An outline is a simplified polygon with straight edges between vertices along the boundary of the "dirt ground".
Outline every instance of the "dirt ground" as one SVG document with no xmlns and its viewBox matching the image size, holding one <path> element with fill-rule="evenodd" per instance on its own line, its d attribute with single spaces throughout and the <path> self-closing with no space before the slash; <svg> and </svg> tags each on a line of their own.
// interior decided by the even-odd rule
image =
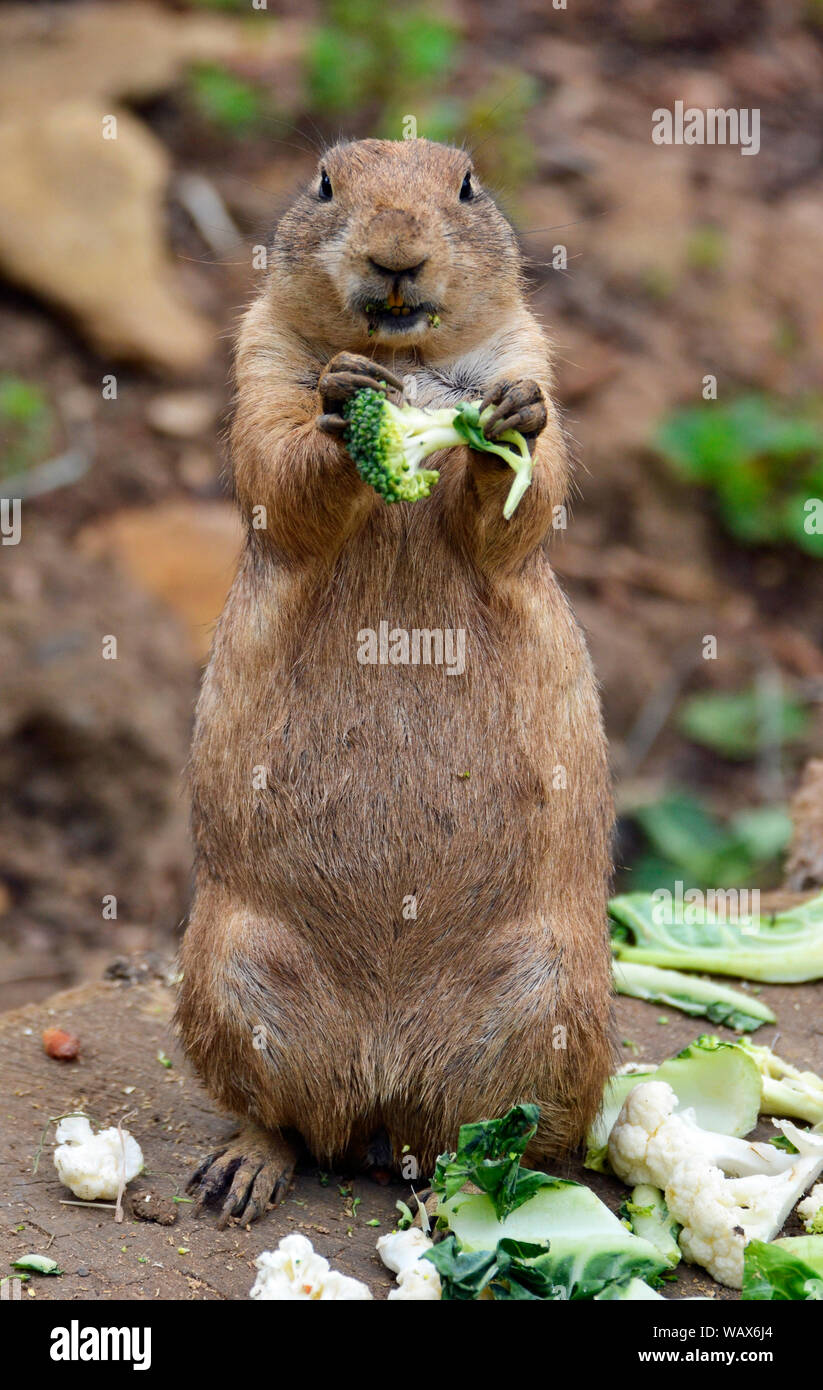
<svg viewBox="0 0 823 1390">
<path fill-rule="evenodd" d="M 170 1200 L 184 1195 L 189 1171 L 231 1128 L 229 1120 L 216 1112 L 177 1052 L 170 1027 L 174 990 L 159 979 L 144 982 L 108 981 L 80 986 L 0 1016 L 0 1194 L 0 1275 L 23 1253 L 42 1253 L 56 1259 L 65 1273 L 56 1278 L 32 1276 L 23 1296 L 56 1300 L 167 1299 L 246 1299 L 255 1277 L 254 1259 L 290 1232 L 303 1231 L 334 1267 L 367 1283 L 376 1299 L 385 1298 L 393 1282 L 374 1251 L 377 1238 L 394 1227 L 397 1198 L 408 1200 L 411 1188 L 398 1182 L 382 1187 L 370 1179 L 301 1167 L 286 1201 L 247 1231 L 236 1224 L 218 1232 L 214 1212 L 194 1219 L 190 1204 Z M 60 1204 L 71 1195 L 57 1180 L 52 1160 L 54 1129 L 49 1129 L 35 1176 L 33 1164 L 48 1118 L 80 1107 L 102 1127 L 123 1119 L 143 1149 L 147 1171 L 127 1189 L 138 1202 L 149 1192 L 164 1210 L 178 1212 L 174 1226 L 127 1218 L 116 1225 L 113 1211 Z M 764 988 L 763 996 L 779 1017 L 780 1053 L 797 1064 L 823 1072 L 823 985 Z M 630 999 L 617 1001 L 618 1026 L 625 1060 L 659 1061 L 688 1044 L 701 1030 L 699 1021 Z M 66 1064 L 46 1057 L 41 1040 L 42 1029 L 58 1025 L 81 1037 L 80 1059 Z M 723 1300 L 737 1295 L 683 1265 L 665 1296 L 685 1297 L 699 1293 Z M 588 1172 L 576 1160 L 554 1172 L 587 1183 L 615 1210 L 626 1192 L 616 1179 Z M 764 1028 L 757 1040 L 773 1041 L 775 1029 Z"/>
</svg>

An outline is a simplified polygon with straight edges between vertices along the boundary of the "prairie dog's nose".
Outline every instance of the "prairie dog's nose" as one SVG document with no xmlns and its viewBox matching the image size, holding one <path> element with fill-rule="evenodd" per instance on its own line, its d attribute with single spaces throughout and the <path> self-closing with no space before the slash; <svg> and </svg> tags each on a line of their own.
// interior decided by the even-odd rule
<svg viewBox="0 0 823 1390">
<path fill-rule="evenodd" d="M 371 267 L 387 277 L 394 278 L 405 276 L 412 278 L 419 272 L 427 260 L 431 247 L 427 242 L 424 228 L 413 212 L 395 208 L 384 208 L 372 217 L 366 230 L 364 251 Z"/>
<path fill-rule="evenodd" d="M 414 279 L 426 263 L 427 258 L 423 258 L 415 264 L 390 266 L 383 264 L 369 256 L 369 262 L 373 269 L 391 279 L 406 277 L 410 279 Z"/>
</svg>

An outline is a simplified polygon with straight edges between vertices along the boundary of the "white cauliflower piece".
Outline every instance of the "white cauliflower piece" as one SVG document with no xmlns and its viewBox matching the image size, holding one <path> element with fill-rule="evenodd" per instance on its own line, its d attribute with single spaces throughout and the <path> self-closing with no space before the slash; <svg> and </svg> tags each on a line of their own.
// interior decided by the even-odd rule
<svg viewBox="0 0 823 1390">
<path fill-rule="evenodd" d="M 60 1121 L 56 1131 L 57 1147 L 54 1154 L 54 1162 L 60 1181 L 82 1200 L 92 1201 L 100 1199 L 115 1200 L 121 1188 L 136 1177 L 143 1170 L 143 1156 L 139 1144 L 128 1131 L 112 1127 L 95 1134 L 87 1117 L 73 1114 Z"/>
<path fill-rule="evenodd" d="M 823 1183 L 817 1183 L 806 1198 L 796 1208 L 798 1215 L 803 1219 L 806 1231 L 810 1234 L 823 1234 Z"/>
<path fill-rule="evenodd" d="M 389 1301 L 426 1301 L 439 1300 L 442 1295 L 440 1276 L 434 1265 L 422 1258 L 433 1245 L 431 1238 L 418 1227 L 412 1226 L 403 1231 L 397 1231 L 379 1238 L 377 1242 L 377 1250 L 384 1264 L 397 1275 L 397 1287 L 388 1294 Z"/>
<path fill-rule="evenodd" d="M 673 1088 L 664 1081 L 649 1081 L 638 1085 L 628 1095 L 610 1134 L 608 1150 L 610 1163 L 615 1173 L 629 1185 L 649 1184 L 664 1189 L 678 1164 L 688 1157 L 701 1158 L 705 1167 L 714 1165 L 737 1176 L 767 1172 L 779 1172 L 791 1165 L 792 1156 L 767 1144 L 754 1143 L 705 1130 L 698 1126 L 691 1109 L 674 1114 L 678 1101 Z"/>
<path fill-rule="evenodd" d="M 434 1265 L 428 1260 L 419 1258 L 411 1264 L 400 1270 L 397 1276 L 397 1287 L 389 1292 L 388 1301 L 439 1301 L 442 1296 L 440 1276 Z"/>
<path fill-rule="evenodd" d="M 255 1299 L 281 1301 L 331 1300 L 344 1301 L 363 1301 L 372 1299 L 372 1294 L 365 1284 L 331 1269 L 327 1260 L 316 1252 L 308 1238 L 299 1234 L 292 1234 L 281 1239 L 276 1251 L 263 1252 L 255 1261 L 258 1272 L 249 1296 Z"/>
<path fill-rule="evenodd" d="M 676 1167 L 665 1189 L 665 1197 L 670 1215 L 682 1225 L 679 1242 L 686 1260 L 703 1266 L 719 1282 L 735 1289 L 742 1286 L 744 1246 L 752 1239 L 769 1242 L 778 1234 L 799 1197 L 823 1168 L 823 1135 L 799 1130 L 787 1121 L 778 1125 L 799 1150 L 789 1167 L 778 1173 L 762 1173 L 728 1179 L 717 1166 L 707 1166 L 702 1156 L 688 1157 Z"/>
<path fill-rule="evenodd" d="M 740 1223 L 741 1213 L 731 1184 L 752 1179 L 727 1179 L 719 1168 L 705 1165 L 701 1157 L 684 1161 L 676 1170 L 664 1192 L 669 1211 L 683 1227 L 679 1235 L 679 1243 L 685 1259 L 690 1263 L 702 1265 L 719 1283 L 735 1288 L 742 1287 L 743 1255 L 747 1235 Z"/>
<path fill-rule="evenodd" d="M 398 1231 L 382 1236 L 377 1240 L 376 1247 L 382 1261 L 386 1267 L 396 1274 L 414 1265 L 432 1246 L 432 1241 L 420 1227 L 411 1226 L 405 1230 Z"/>
</svg>

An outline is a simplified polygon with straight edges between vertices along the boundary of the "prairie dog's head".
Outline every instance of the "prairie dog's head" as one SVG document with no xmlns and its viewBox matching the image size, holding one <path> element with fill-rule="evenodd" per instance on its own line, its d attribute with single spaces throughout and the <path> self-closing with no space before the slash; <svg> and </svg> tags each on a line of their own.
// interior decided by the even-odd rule
<svg viewBox="0 0 823 1390">
<path fill-rule="evenodd" d="M 475 176 L 470 157 L 463 151 L 421 139 L 396 141 L 368 140 L 335 145 L 325 153 L 310 184 L 279 223 L 274 241 L 273 277 L 279 304 L 304 337 L 322 341 L 334 350 L 367 350 L 377 345 L 437 357 L 471 349 L 504 324 L 506 314 L 520 299 L 520 258 L 513 230 Z"/>
</svg>

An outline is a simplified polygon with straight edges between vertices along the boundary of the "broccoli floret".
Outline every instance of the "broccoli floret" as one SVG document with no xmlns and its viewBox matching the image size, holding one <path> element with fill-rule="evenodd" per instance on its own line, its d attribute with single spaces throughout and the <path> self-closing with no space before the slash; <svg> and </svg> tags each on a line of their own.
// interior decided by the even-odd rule
<svg viewBox="0 0 823 1390">
<path fill-rule="evenodd" d="M 427 496 L 440 477 L 438 471 L 423 469 L 420 465 L 429 454 L 460 441 L 449 426 L 452 412 L 438 412 L 449 417 L 448 422 L 442 422 L 434 415 L 410 407 L 396 408 L 380 390 L 362 389 L 346 402 L 342 412 L 348 423 L 345 438 L 346 445 L 362 479 L 374 488 L 386 502 L 414 501 Z"/>
<path fill-rule="evenodd" d="M 395 406 L 382 392 L 367 388 L 356 393 L 344 404 L 343 415 L 347 422 L 345 443 L 363 481 L 372 486 L 386 502 L 415 501 L 428 496 L 439 477 L 438 471 L 421 468 L 423 461 L 434 452 L 468 443 L 473 448 L 498 454 L 514 469 L 516 475 L 504 506 L 504 517 L 510 518 L 531 481 L 532 462 L 528 446 L 522 435 L 515 431 L 507 431 L 502 442 L 487 440 L 484 434 L 479 402 L 463 403 L 458 406 L 430 411 L 407 405 Z"/>
</svg>

